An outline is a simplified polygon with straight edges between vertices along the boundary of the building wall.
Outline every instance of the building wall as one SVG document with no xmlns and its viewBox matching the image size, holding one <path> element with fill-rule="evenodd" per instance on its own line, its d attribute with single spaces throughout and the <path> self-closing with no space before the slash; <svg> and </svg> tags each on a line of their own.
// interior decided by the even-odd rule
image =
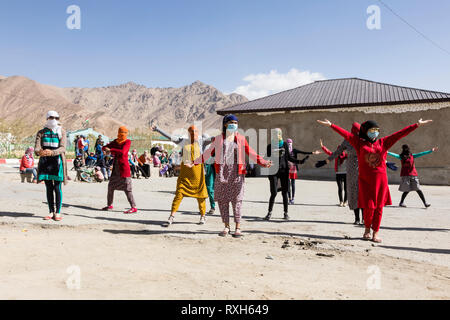
<svg viewBox="0 0 450 320">
<path fill-rule="evenodd" d="M 354 121 L 361 123 L 367 120 L 375 120 L 381 127 L 380 135 L 385 136 L 395 132 L 410 124 L 417 122 L 420 118 L 433 120 L 433 123 L 420 127 L 411 134 L 394 145 L 389 151 L 401 153 L 401 145 L 407 143 L 414 154 L 438 146 L 439 151 L 415 160 L 421 184 L 450 185 L 450 147 L 448 142 L 450 133 L 450 103 L 436 103 L 434 104 L 415 104 L 398 106 L 367 107 L 355 109 L 340 109 L 313 111 L 270 113 L 260 113 L 238 114 L 240 128 L 246 130 L 252 128 L 257 129 L 267 129 L 279 127 L 283 130 L 283 139 L 292 138 L 296 148 L 306 151 L 321 149 L 319 139 L 322 138 L 325 146 L 334 151 L 344 139 L 331 129 L 316 123 L 317 119 L 328 119 L 333 123 L 349 130 Z M 315 161 L 325 159 L 325 154 L 311 156 L 306 164 L 300 167 L 300 177 L 315 179 L 334 179 L 334 162 L 318 169 L 314 167 Z M 389 182 L 395 183 L 399 182 L 399 171 L 395 172 L 388 170 Z M 400 161 L 388 156 L 389 160 L 400 166 Z M 258 150 L 260 154 L 265 154 L 265 150 Z"/>
</svg>

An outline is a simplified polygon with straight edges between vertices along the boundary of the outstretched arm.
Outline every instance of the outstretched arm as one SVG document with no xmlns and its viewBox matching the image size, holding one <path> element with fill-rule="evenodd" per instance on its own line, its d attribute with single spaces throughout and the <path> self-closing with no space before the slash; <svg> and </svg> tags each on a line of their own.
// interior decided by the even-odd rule
<svg viewBox="0 0 450 320">
<path fill-rule="evenodd" d="M 427 151 L 422 152 L 414 154 L 413 153 L 413 158 L 418 158 L 431 153 L 433 152 L 433 150 L 429 150 Z"/>
<path fill-rule="evenodd" d="M 245 151 L 246 153 L 249 157 L 251 159 L 259 165 L 265 167 L 270 167 L 272 164 L 272 162 L 266 160 L 254 151 L 249 145 L 246 139 L 243 139 L 245 147 Z M 299 160 L 295 159 L 293 159 L 294 161 L 298 163 Z M 288 155 L 290 157 L 289 152 Z"/>
<path fill-rule="evenodd" d="M 345 141 L 339 145 L 335 152 L 334 152 L 326 159 L 329 161 L 333 160 L 341 155 L 347 148 L 347 140 L 343 140 Z"/>
<path fill-rule="evenodd" d="M 390 152 L 388 151 L 387 153 L 388 155 L 398 159 L 401 159 L 400 155 L 396 154 L 397 153 Z"/>
<path fill-rule="evenodd" d="M 385 150 L 387 150 L 393 146 L 397 141 L 406 136 L 416 129 L 420 126 L 427 124 L 432 122 L 432 120 L 426 120 L 418 119 L 420 120 L 416 123 L 406 127 L 399 131 L 383 138 L 381 140 Z"/>
<path fill-rule="evenodd" d="M 331 156 L 332 154 L 331 150 L 329 150 L 326 146 L 322 145 L 322 149 L 327 155 Z"/>
<path fill-rule="evenodd" d="M 157 132 L 161 134 L 163 136 L 169 139 L 176 144 L 180 144 L 183 140 L 183 138 L 179 137 L 180 138 L 176 138 L 164 131 L 160 128 L 156 126 L 154 126 L 153 125 L 152 130 Z"/>
<path fill-rule="evenodd" d="M 359 137 L 356 136 L 352 133 L 336 125 L 331 123 L 329 120 L 325 119 L 324 121 L 318 120 L 316 121 L 319 123 L 326 126 L 330 127 L 335 131 L 346 139 L 354 148 L 358 150 L 359 149 L 358 145 Z"/>
</svg>

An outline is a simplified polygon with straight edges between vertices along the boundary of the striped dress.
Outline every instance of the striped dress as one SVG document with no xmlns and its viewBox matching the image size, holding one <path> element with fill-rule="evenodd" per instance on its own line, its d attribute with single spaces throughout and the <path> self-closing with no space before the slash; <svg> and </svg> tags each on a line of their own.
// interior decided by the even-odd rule
<svg viewBox="0 0 450 320">
<path fill-rule="evenodd" d="M 56 156 L 40 157 L 38 167 L 38 180 L 41 181 L 50 180 L 62 182 L 64 181 L 64 171 L 63 160 L 60 154 Z M 43 150 L 55 150 L 59 148 L 60 144 L 60 139 L 58 133 L 52 131 L 51 129 L 45 128 L 42 135 L 41 146 Z"/>
</svg>

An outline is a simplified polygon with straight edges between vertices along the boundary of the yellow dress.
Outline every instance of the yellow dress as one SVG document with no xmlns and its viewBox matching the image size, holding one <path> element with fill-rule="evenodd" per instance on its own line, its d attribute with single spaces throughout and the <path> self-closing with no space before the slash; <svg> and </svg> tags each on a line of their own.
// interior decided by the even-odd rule
<svg viewBox="0 0 450 320">
<path fill-rule="evenodd" d="M 176 194 L 180 193 L 184 196 L 189 197 L 205 199 L 208 197 L 205 179 L 203 164 L 196 165 L 191 168 L 184 165 L 184 162 L 187 161 L 191 162 L 191 163 L 201 155 L 200 147 L 197 141 L 193 143 L 183 146 L 183 160 L 181 164 L 180 170 L 180 174 L 177 181 L 177 187 Z"/>
</svg>

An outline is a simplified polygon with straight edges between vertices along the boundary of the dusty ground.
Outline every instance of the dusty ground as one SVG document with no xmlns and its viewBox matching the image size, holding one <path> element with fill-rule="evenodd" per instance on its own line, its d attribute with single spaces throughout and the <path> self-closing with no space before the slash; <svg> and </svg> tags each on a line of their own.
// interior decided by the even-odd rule
<svg viewBox="0 0 450 320">
<path fill-rule="evenodd" d="M 282 203 L 275 204 L 274 221 L 268 222 L 262 220 L 267 211 L 268 181 L 264 178 L 247 179 L 244 207 L 243 239 L 221 238 L 216 235 L 223 228 L 218 213 L 209 217 L 206 225 L 198 225 L 197 202 L 193 199 L 184 199 L 174 224 L 169 230 L 160 226 L 168 217 L 176 179 L 133 180 L 136 201 L 140 210 L 138 214 L 128 216 L 121 213 L 128 205 L 125 196 L 117 191 L 114 213 L 98 211 L 105 203 L 107 184 L 70 183 L 64 189 L 63 222 L 41 220 L 47 213 L 44 185 L 21 184 L 15 167 L 0 166 L 0 284 L 0 299 L 450 299 L 450 187 L 423 186 L 423 190 L 432 207 L 423 209 L 417 194 L 410 194 L 406 201 L 408 208 L 390 207 L 385 209 L 381 231 L 382 245 L 360 240 L 364 228 L 352 225 L 353 217 L 352 211 L 337 206 L 337 188 L 334 182 L 297 181 L 297 204 L 290 207 L 291 222 L 282 222 Z M 391 189 L 394 204 L 398 203 L 400 194 L 394 184 Z"/>
</svg>

